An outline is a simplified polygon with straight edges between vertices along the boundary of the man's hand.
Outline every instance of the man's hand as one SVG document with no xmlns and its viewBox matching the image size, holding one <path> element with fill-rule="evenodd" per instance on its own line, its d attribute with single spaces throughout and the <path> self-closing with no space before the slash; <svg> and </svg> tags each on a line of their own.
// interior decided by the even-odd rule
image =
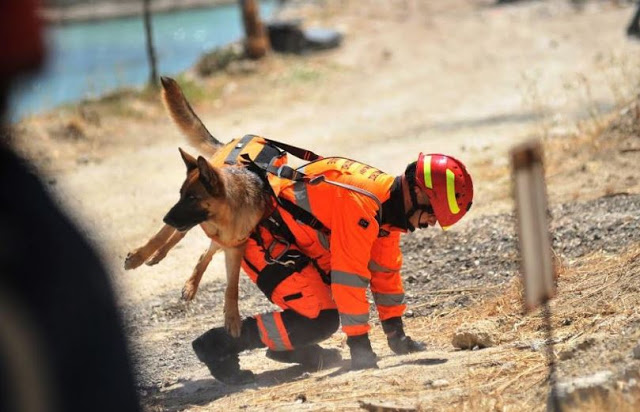
<svg viewBox="0 0 640 412">
<path fill-rule="evenodd" d="M 383 331 L 385 332 L 390 349 L 396 354 L 404 354 L 422 351 L 426 349 L 425 345 L 423 343 L 412 340 L 410 337 L 406 336 L 403 327 L 403 323 L 401 317 L 395 317 L 380 322 L 382 323 Z"/>
<path fill-rule="evenodd" d="M 347 343 L 350 349 L 351 357 L 351 369 L 356 370 L 374 368 L 378 369 L 377 362 L 377 356 L 372 349 L 368 334 L 363 334 L 365 335 L 351 336 L 347 337 Z"/>
</svg>

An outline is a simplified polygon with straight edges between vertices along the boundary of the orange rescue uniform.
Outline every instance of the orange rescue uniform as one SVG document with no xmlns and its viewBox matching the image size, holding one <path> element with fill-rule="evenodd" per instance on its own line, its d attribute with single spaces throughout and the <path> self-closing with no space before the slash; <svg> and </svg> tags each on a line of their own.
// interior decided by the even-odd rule
<svg viewBox="0 0 640 412">
<path fill-rule="evenodd" d="M 309 318 L 316 318 L 320 310 L 337 308 L 343 331 L 349 336 L 362 335 L 369 331 L 369 304 L 366 291 L 369 286 L 381 320 L 400 316 L 405 312 L 404 293 L 400 272 L 402 264 L 402 256 L 399 243 L 402 230 L 384 224 L 381 228 L 377 219 L 381 212 L 381 204 L 388 200 L 395 177 L 370 166 L 346 158 L 322 158 L 297 169 L 309 177 L 323 175 L 327 181 L 313 184 L 306 182 L 268 177 L 276 193 L 282 198 L 292 202 L 318 219 L 331 233 L 326 233 L 298 221 L 279 204 L 276 208 L 297 242 L 294 248 L 315 261 L 320 270 L 330 274 L 331 288 L 320 281 L 320 272 L 312 264 L 293 273 L 281 282 L 270 297 L 272 301 L 284 309 L 291 309 Z M 264 249 L 253 240 L 247 246 L 243 268 L 256 283 L 267 263 L 263 260 Z M 262 341 L 271 348 L 270 341 L 268 330 L 261 328 Z M 369 196 L 356 190 L 333 185 L 328 180 L 367 192 Z M 281 336 L 284 330 L 275 317 L 274 323 Z"/>
</svg>

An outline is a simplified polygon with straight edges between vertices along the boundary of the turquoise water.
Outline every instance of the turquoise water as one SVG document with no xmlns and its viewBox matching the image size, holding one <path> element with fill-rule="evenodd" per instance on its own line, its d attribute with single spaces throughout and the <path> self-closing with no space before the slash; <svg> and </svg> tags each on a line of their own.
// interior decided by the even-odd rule
<svg viewBox="0 0 640 412">
<path fill-rule="evenodd" d="M 100 96 L 123 86 L 143 86 L 148 81 L 149 73 L 143 21 L 141 17 L 132 17 L 109 20 L 48 27 L 46 31 L 48 53 L 47 64 L 38 74 L 25 79 L 14 88 L 10 103 L 10 120 L 15 121 L 29 115 L 39 113 L 63 104 Z M 242 38 L 243 30 L 240 9 L 236 4 L 208 8 L 153 14 L 152 27 L 158 65 L 159 75 L 175 75 L 194 65 L 203 53 Z M 260 2 L 260 16 L 264 19 L 269 18 L 274 7 L 274 1 L 267 0 Z"/>
</svg>

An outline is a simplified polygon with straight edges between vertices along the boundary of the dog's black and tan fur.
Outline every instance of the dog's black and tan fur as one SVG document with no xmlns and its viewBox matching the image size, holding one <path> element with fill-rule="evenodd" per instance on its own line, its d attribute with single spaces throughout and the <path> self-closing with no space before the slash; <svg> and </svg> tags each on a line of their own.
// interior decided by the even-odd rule
<svg viewBox="0 0 640 412">
<path fill-rule="evenodd" d="M 152 265 L 161 261 L 172 247 L 176 245 L 192 227 L 199 224 L 211 241 L 209 248 L 202 255 L 182 291 L 182 298 L 189 301 L 194 297 L 201 279 L 214 254 L 220 249 L 224 250 L 227 279 L 224 308 L 225 326 L 233 336 L 239 336 L 241 323 L 238 307 L 238 288 L 240 264 L 249 235 L 264 215 L 269 205 L 269 194 L 259 177 L 245 168 L 236 166 L 214 167 L 202 156 L 196 158 L 179 149 L 187 170 L 187 176 L 180 190 L 180 199 L 164 217 L 165 226 L 143 246 L 129 253 L 125 261 L 125 269 L 133 269 L 144 263 Z M 212 156 L 224 145 L 212 136 L 190 106 L 176 82 L 172 78 L 162 77 L 163 100 L 172 119 L 191 144 Z"/>
</svg>

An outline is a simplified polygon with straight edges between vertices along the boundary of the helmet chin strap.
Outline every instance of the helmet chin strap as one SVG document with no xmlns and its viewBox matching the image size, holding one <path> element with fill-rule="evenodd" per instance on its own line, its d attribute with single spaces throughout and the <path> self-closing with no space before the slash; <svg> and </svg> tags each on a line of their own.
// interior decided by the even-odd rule
<svg viewBox="0 0 640 412">
<path fill-rule="evenodd" d="M 405 216 L 407 228 L 410 232 L 414 232 L 416 228 L 410 223 L 410 219 L 417 211 L 421 211 L 423 213 L 433 214 L 433 210 L 431 206 L 427 205 L 422 205 L 418 204 L 417 196 L 415 191 L 416 184 L 412 179 L 409 183 L 409 191 L 412 204 L 411 209 L 407 212 Z M 418 228 L 422 229 L 430 227 L 428 223 L 424 224 L 420 223 L 421 214 L 418 219 Z"/>
</svg>

